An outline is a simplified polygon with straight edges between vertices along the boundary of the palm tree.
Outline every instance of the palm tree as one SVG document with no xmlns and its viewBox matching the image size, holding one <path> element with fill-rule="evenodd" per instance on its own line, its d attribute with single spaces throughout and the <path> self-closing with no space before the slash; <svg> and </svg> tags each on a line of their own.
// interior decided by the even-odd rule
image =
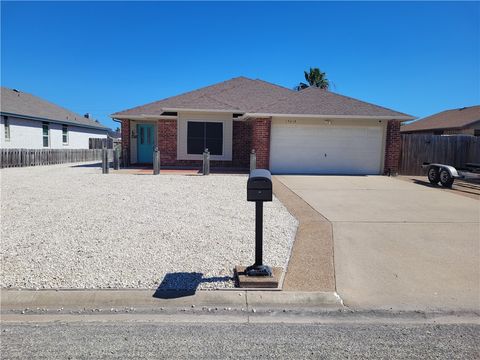
<svg viewBox="0 0 480 360">
<path fill-rule="evenodd" d="M 305 71 L 304 72 L 305 79 L 307 83 L 300 82 L 300 84 L 294 88 L 299 91 L 311 86 L 316 87 L 323 89 L 328 90 L 330 84 L 325 72 L 321 72 L 320 68 L 310 68 L 309 72 Z"/>
</svg>

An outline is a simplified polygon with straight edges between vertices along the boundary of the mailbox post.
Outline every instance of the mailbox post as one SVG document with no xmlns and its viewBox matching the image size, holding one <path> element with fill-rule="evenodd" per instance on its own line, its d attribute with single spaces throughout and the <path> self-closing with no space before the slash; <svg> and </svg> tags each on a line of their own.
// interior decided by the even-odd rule
<svg viewBox="0 0 480 360">
<path fill-rule="evenodd" d="M 268 170 L 262 169 L 256 169 L 251 171 L 247 185 L 247 201 L 251 201 L 256 203 L 255 243 L 255 263 L 245 269 L 246 276 L 272 276 L 272 271 L 270 267 L 263 264 L 263 201 L 272 201 L 272 185 L 271 174 Z"/>
</svg>

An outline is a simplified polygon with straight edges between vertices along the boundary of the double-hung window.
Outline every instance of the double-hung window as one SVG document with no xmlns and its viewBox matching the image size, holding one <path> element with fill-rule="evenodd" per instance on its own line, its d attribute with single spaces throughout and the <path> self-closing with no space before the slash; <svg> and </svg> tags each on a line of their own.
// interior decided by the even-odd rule
<svg viewBox="0 0 480 360">
<path fill-rule="evenodd" d="M 9 120 L 7 116 L 5 116 L 3 117 L 4 123 L 4 135 L 5 141 L 10 141 L 10 125 Z"/>
<path fill-rule="evenodd" d="M 66 125 L 62 125 L 62 141 L 63 145 L 68 145 L 68 126 Z"/>
<path fill-rule="evenodd" d="M 223 155 L 223 122 L 210 122 L 188 121 L 187 128 L 187 154 L 202 154 L 206 148 L 208 149 L 211 155 Z"/>
<path fill-rule="evenodd" d="M 49 147 L 49 123 L 43 122 L 42 125 L 42 131 L 43 143 L 43 147 Z"/>
</svg>

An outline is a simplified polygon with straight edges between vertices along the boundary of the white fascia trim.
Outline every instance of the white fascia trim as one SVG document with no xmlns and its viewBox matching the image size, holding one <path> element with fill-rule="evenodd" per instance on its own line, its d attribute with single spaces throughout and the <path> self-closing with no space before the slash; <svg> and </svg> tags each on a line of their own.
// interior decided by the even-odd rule
<svg viewBox="0 0 480 360">
<path fill-rule="evenodd" d="M 117 120 L 115 119 L 121 120 L 125 119 L 126 120 L 135 120 L 139 121 L 146 120 L 152 120 L 169 119 L 176 120 L 178 116 L 162 115 L 147 115 L 141 114 L 143 115 L 121 115 L 111 116 L 113 120 Z"/>
<path fill-rule="evenodd" d="M 236 109 L 225 110 L 211 109 L 205 109 L 185 108 L 162 108 L 162 111 L 167 112 L 193 112 L 222 113 L 243 113 L 243 111 Z"/>
<path fill-rule="evenodd" d="M 388 120 L 400 120 L 405 121 L 414 119 L 413 117 L 407 116 L 374 116 L 352 115 L 319 115 L 297 114 L 283 114 L 261 113 L 248 113 L 241 117 L 243 119 L 247 119 L 251 117 L 287 117 L 308 118 L 331 119 L 365 119 Z"/>
</svg>

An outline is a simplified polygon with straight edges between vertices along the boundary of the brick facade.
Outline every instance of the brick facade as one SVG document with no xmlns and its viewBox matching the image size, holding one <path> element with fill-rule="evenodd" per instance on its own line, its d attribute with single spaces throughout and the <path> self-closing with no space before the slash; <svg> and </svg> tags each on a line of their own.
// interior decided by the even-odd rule
<svg viewBox="0 0 480 360">
<path fill-rule="evenodd" d="M 233 167 L 249 168 L 250 160 L 250 155 L 252 147 L 251 144 L 251 138 L 252 128 L 250 123 L 245 121 L 233 121 L 232 156 Z"/>
<path fill-rule="evenodd" d="M 162 166 L 177 166 L 177 120 L 159 120 L 157 123 L 157 141 L 160 153 L 160 162 Z"/>
<path fill-rule="evenodd" d="M 246 169 L 249 167 L 251 150 L 255 149 L 257 156 L 257 167 L 268 169 L 270 157 L 271 118 L 256 118 L 245 121 L 233 121 L 233 128 L 232 151 L 232 161 L 211 161 L 211 167 L 230 167 Z M 202 164 L 202 160 L 177 160 L 177 120 L 159 120 L 157 124 L 157 136 L 162 166 L 171 167 L 196 167 L 200 168 Z M 384 167 L 384 174 L 397 174 L 399 167 L 401 150 L 400 121 L 396 120 L 389 120 L 387 126 Z M 130 120 L 122 120 L 121 130 L 122 136 L 122 149 L 126 150 L 130 153 Z"/>
<path fill-rule="evenodd" d="M 384 172 L 385 175 L 390 174 L 394 175 L 398 173 L 400 162 L 401 149 L 401 145 L 400 126 L 401 122 L 397 120 L 390 120 L 387 125 L 386 142 L 385 149 Z"/>
<path fill-rule="evenodd" d="M 177 160 L 177 120 L 158 120 L 157 125 L 157 142 L 160 152 L 161 166 L 172 167 L 196 167 L 201 168 L 202 164 L 202 160 Z M 211 167 L 232 167 L 245 169 L 249 168 L 251 147 L 251 123 L 243 121 L 233 121 L 232 157 L 232 161 L 211 161 Z M 127 150 L 130 154 L 130 120 L 122 120 L 122 148 Z"/>
<path fill-rule="evenodd" d="M 252 129 L 251 130 L 251 145 L 252 149 L 255 149 L 257 157 L 256 162 L 257 168 L 269 169 L 270 151 L 271 124 L 271 118 L 258 118 L 250 120 Z"/>
</svg>

